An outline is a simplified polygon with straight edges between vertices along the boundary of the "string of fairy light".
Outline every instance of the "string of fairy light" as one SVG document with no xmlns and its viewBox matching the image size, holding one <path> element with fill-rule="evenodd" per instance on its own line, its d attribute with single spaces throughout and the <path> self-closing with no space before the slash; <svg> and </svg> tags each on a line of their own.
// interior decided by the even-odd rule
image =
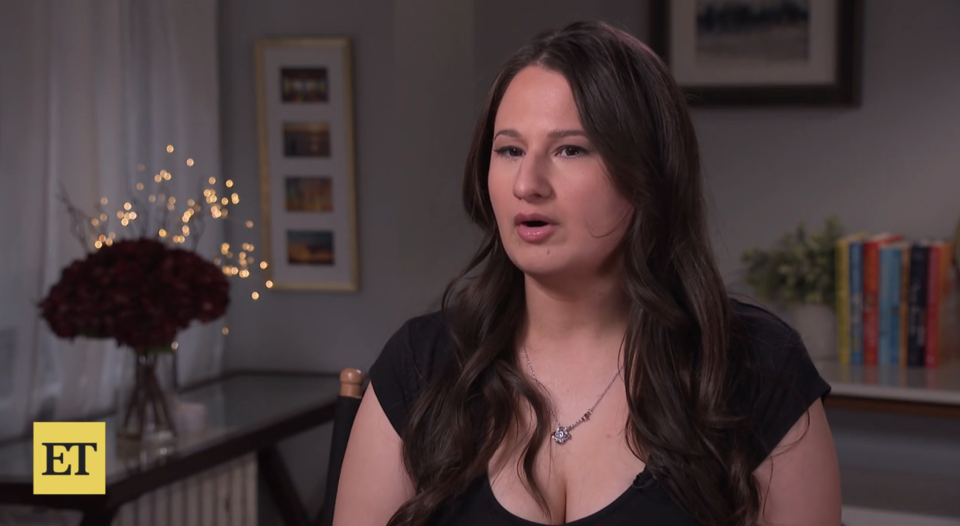
<svg viewBox="0 0 960 526">
<path fill-rule="evenodd" d="M 154 237 L 171 246 L 196 245 L 203 230 L 207 216 L 214 220 L 228 220 L 231 206 L 240 204 L 240 197 L 231 178 L 224 180 L 223 185 L 226 189 L 226 195 L 218 195 L 216 177 L 210 176 L 204 181 L 207 187 L 197 194 L 198 199 L 188 199 L 178 212 L 178 199 L 167 191 L 167 186 L 174 177 L 173 172 L 162 169 L 151 178 L 155 184 L 149 194 L 145 184 L 138 181 L 135 185 L 136 193 L 114 213 L 124 232 L 137 227 L 139 237 Z M 246 241 L 234 247 L 225 242 L 220 245 L 219 255 L 212 260 L 226 275 L 248 280 L 258 270 L 267 270 L 269 262 L 256 256 L 256 246 Z M 86 222 L 93 231 L 93 247 L 98 250 L 105 246 L 111 246 L 117 238 L 117 232 L 110 229 L 111 218 L 105 210 L 110 201 L 104 196 L 97 207 L 98 214 L 88 218 Z M 191 157 L 185 161 L 188 170 L 194 168 L 196 163 Z M 80 212 L 67 201 L 69 212 L 75 216 Z M 262 294 L 255 290 L 251 292 L 251 300 L 258 300 Z M 255 222 L 248 220 L 242 223 L 246 229 L 252 229 Z M 174 154 L 174 145 L 166 145 L 166 154 Z M 272 280 L 264 280 L 264 287 L 273 288 Z M 146 168 L 142 163 L 137 166 L 138 172 L 145 172 Z M 229 334 L 229 330 L 225 325 L 221 330 L 224 335 Z"/>
</svg>

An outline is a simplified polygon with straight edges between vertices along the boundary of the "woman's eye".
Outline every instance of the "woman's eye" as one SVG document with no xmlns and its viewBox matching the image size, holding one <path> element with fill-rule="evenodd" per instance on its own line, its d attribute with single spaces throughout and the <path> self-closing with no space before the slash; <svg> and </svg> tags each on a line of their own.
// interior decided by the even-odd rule
<svg viewBox="0 0 960 526">
<path fill-rule="evenodd" d="M 575 157 L 580 156 L 586 153 L 584 149 L 578 146 L 564 146 L 559 150 L 560 155 L 566 157 Z"/>
<path fill-rule="evenodd" d="M 518 157 L 522 155 L 522 152 L 519 148 L 511 146 L 507 146 L 496 149 L 495 152 L 502 157 Z"/>
</svg>

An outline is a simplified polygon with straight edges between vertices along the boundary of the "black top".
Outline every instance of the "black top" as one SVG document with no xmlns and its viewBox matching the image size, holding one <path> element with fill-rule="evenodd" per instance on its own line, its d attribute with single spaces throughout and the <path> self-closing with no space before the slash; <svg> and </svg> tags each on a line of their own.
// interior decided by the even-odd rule
<svg viewBox="0 0 960 526">
<path fill-rule="evenodd" d="M 737 405 L 747 411 L 760 436 L 756 446 L 755 467 L 763 461 L 814 401 L 827 396 L 831 388 L 817 372 L 797 332 L 767 310 L 732 300 L 734 314 L 744 322 L 741 326 L 760 368 L 773 374 L 750 374 Z M 400 435 L 406 424 L 409 412 L 418 396 L 432 377 L 442 371 L 446 358 L 451 355 L 452 344 L 439 311 L 408 320 L 389 340 L 370 370 L 370 378 L 385 414 Z M 595 513 L 567 524 L 582 526 L 606 526 L 646 524 L 685 526 L 698 526 L 680 507 L 673 503 L 650 475 L 644 470 L 616 501 Z M 473 482 L 467 492 L 456 504 L 445 507 L 431 523 L 437 526 L 542 526 L 512 514 L 500 505 L 493 493 L 486 474 Z"/>
</svg>

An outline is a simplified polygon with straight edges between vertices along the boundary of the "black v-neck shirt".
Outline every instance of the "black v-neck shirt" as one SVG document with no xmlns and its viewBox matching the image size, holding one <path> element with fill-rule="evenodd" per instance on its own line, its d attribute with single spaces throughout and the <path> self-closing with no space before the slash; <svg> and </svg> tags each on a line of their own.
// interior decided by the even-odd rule
<svg viewBox="0 0 960 526">
<path fill-rule="evenodd" d="M 733 313 L 741 323 L 740 345 L 748 345 L 762 373 L 748 374 L 736 406 L 745 409 L 758 433 L 754 455 L 756 467 L 764 460 L 815 400 L 825 398 L 831 389 L 818 373 L 796 331 L 768 311 L 732 299 Z M 411 408 L 430 380 L 440 374 L 452 352 L 453 343 L 439 311 L 410 319 L 393 334 L 370 370 L 370 378 L 384 412 L 398 433 L 402 434 Z M 618 498 L 597 512 L 566 524 L 577 526 L 632 526 L 641 524 L 680 526 L 698 526 L 686 512 L 673 502 L 650 475 L 643 471 Z M 431 526 L 544 526 L 511 514 L 495 499 L 488 477 L 484 475 L 475 480 L 461 498 L 443 507 L 431 522 Z"/>
</svg>

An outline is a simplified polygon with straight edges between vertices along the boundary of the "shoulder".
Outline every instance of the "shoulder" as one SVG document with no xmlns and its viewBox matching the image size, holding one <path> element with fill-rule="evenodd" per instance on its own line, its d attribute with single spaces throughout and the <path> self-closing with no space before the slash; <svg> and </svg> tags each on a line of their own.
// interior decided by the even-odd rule
<svg viewBox="0 0 960 526">
<path fill-rule="evenodd" d="M 384 349 L 382 354 L 396 354 L 401 358 L 409 359 L 417 368 L 420 376 L 427 376 L 433 368 L 442 363 L 449 355 L 453 341 L 451 335 L 452 319 L 451 314 L 438 310 L 413 317 L 404 322 L 390 339 Z"/>
<path fill-rule="evenodd" d="M 741 371 L 736 408 L 748 417 L 757 439 L 753 464 L 757 466 L 766 458 L 815 401 L 824 399 L 831 391 L 830 385 L 823 379 L 808 353 L 799 333 L 783 320 L 764 308 L 733 299 L 734 324 L 731 345 L 741 345 L 744 352 L 739 354 L 747 359 L 748 366 Z"/>
<path fill-rule="evenodd" d="M 399 434 L 403 430 L 411 408 L 429 380 L 439 373 L 452 355 L 453 341 L 450 331 L 452 324 L 451 316 L 439 310 L 409 318 L 390 336 L 370 370 L 369 377 L 384 411 Z"/>
<path fill-rule="evenodd" d="M 801 337 L 797 331 L 777 315 L 765 308 L 732 298 L 731 303 L 734 318 L 731 345 L 743 346 L 762 368 L 776 370 L 781 368 L 784 362 L 792 359 L 809 359 Z"/>
</svg>

